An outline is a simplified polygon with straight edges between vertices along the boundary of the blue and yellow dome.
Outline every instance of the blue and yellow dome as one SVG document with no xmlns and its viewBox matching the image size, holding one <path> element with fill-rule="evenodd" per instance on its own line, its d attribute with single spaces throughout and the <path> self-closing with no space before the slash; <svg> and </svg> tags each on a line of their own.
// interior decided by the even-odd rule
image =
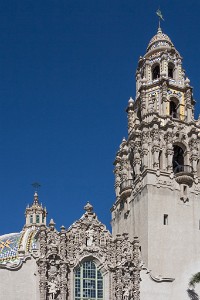
<svg viewBox="0 0 200 300">
<path fill-rule="evenodd" d="M 7 268 L 14 268 L 19 266 L 25 258 L 29 256 L 32 251 L 32 250 L 37 249 L 37 239 L 36 237 L 38 230 L 28 229 L 19 233 L 13 233 L 7 234 L 0 236 L 0 267 Z"/>
</svg>

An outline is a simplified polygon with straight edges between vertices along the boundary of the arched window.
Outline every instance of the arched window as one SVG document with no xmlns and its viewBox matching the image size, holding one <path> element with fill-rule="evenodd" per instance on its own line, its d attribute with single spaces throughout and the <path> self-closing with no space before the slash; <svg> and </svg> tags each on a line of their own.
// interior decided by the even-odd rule
<svg viewBox="0 0 200 300">
<path fill-rule="evenodd" d="M 172 164 L 173 162 L 173 167 L 174 173 L 178 173 L 183 171 L 184 169 L 184 152 L 183 148 L 177 145 L 174 145 L 173 147 L 174 151 L 173 158 Z"/>
<path fill-rule="evenodd" d="M 154 80 L 160 77 L 160 69 L 159 65 L 155 65 L 157 66 L 153 67 L 152 72 L 152 80 Z"/>
<path fill-rule="evenodd" d="M 174 65 L 171 63 L 169 63 L 168 68 L 168 77 L 173 79 L 174 77 Z"/>
<path fill-rule="evenodd" d="M 74 278 L 75 284 L 74 291 L 75 295 L 74 300 L 103 300 L 103 278 L 101 273 L 97 268 L 93 261 L 84 261 L 75 271 Z"/>
<path fill-rule="evenodd" d="M 175 98 L 171 99 L 170 104 L 170 116 L 173 118 L 178 118 L 178 103 L 177 99 L 173 99 Z"/>
<path fill-rule="evenodd" d="M 34 223 L 33 222 L 33 215 L 30 215 L 30 224 Z"/>
</svg>

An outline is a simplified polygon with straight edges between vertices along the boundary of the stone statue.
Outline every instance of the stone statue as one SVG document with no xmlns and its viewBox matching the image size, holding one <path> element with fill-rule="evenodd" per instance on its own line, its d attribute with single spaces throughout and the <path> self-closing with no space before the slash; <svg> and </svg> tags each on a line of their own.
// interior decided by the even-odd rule
<svg viewBox="0 0 200 300">
<path fill-rule="evenodd" d="M 55 283 L 52 279 L 48 284 L 49 296 L 49 300 L 54 300 L 58 291 L 58 285 L 56 281 Z"/>
<path fill-rule="evenodd" d="M 94 233 L 93 229 L 89 229 L 87 232 L 87 246 L 92 246 L 94 237 Z"/>
</svg>

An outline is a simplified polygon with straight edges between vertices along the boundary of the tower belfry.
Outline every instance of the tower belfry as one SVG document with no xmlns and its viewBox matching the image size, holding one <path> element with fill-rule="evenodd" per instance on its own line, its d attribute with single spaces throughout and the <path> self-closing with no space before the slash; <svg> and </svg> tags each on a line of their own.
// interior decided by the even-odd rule
<svg viewBox="0 0 200 300">
<path fill-rule="evenodd" d="M 199 160 L 200 132 L 199 122 L 194 119 L 194 107 L 195 103 L 189 79 L 185 76 L 185 72 L 182 65 L 182 58 L 169 37 L 159 27 L 157 33 L 149 42 L 145 55 L 139 58 L 138 67 L 136 71 L 136 99 L 129 98 L 127 110 L 128 120 L 128 140 L 123 139 L 116 157 L 114 164 L 116 200 L 112 208 L 112 226 L 114 235 L 124 232 L 128 232 L 132 238 L 137 235 L 140 239 L 142 258 L 146 265 L 153 273 L 172 278 L 184 271 L 186 267 L 198 261 L 200 244 L 200 164 Z"/>
</svg>

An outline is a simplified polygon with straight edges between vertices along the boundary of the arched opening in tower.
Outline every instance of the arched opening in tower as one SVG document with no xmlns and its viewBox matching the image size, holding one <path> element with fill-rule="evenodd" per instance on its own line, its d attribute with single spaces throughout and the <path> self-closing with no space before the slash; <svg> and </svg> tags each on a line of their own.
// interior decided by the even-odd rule
<svg viewBox="0 0 200 300">
<path fill-rule="evenodd" d="M 174 152 L 172 162 L 173 166 L 173 169 L 174 173 L 178 173 L 183 171 L 184 169 L 184 151 L 180 146 L 176 145 L 174 145 L 173 148 Z"/>
<path fill-rule="evenodd" d="M 170 103 L 170 116 L 173 118 L 177 118 L 178 117 L 177 108 L 177 103 L 176 105 L 175 101 L 171 100 Z"/>
<path fill-rule="evenodd" d="M 160 69 L 159 65 L 157 65 L 153 68 L 152 73 L 152 80 L 154 80 L 160 77 Z"/>
<path fill-rule="evenodd" d="M 174 66 L 171 62 L 168 66 L 168 77 L 173 79 L 174 77 Z"/>
<path fill-rule="evenodd" d="M 163 169 L 163 153 L 161 150 L 159 153 L 159 169 Z"/>
</svg>

